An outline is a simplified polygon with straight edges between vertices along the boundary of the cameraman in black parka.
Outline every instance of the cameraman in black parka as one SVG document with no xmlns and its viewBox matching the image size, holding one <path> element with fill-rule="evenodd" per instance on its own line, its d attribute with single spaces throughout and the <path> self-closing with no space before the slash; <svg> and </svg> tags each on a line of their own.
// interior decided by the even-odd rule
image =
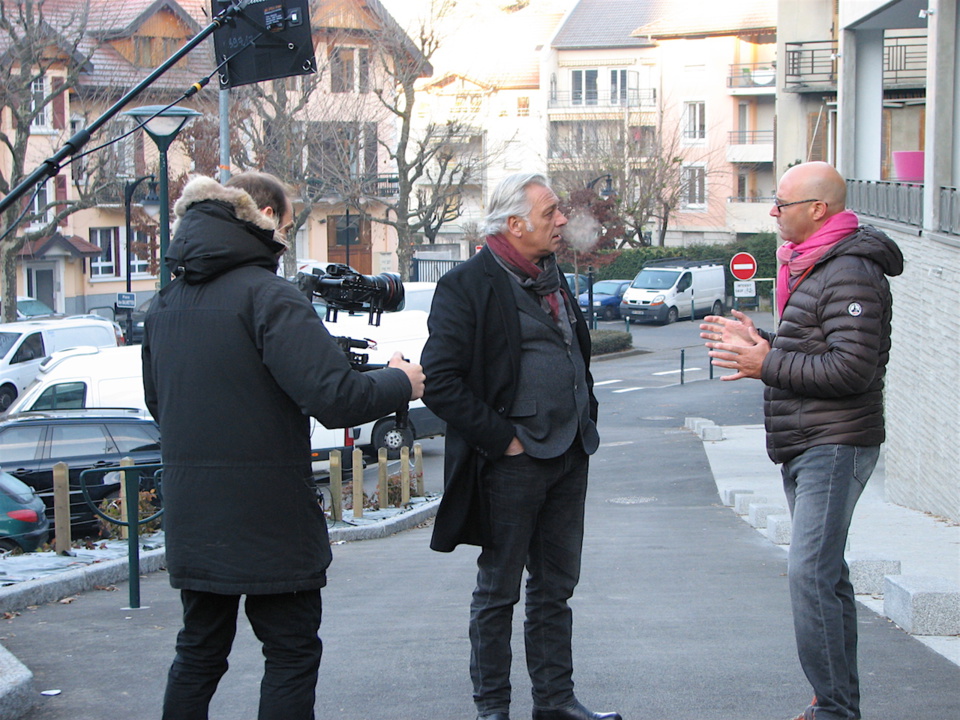
<svg viewBox="0 0 960 720">
<path fill-rule="evenodd" d="M 307 300 L 294 285 L 276 274 L 294 211 L 280 180 L 263 173 L 242 173 L 222 185 L 206 177 L 193 178 L 174 207 L 179 222 L 165 261 L 175 278 L 155 299 L 146 318 L 143 346 L 143 377 L 147 407 L 161 425 L 166 556 L 172 586 L 181 590 L 184 623 L 168 678 L 163 717 L 172 720 L 206 719 L 208 705 L 225 670 L 234 635 L 240 596 L 246 596 L 245 611 L 266 655 L 258 719 L 306 720 L 314 718 L 315 688 L 322 649 L 318 635 L 321 613 L 320 592 L 331 557 L 325 517 L 317 502 L 310 466 L 309 415 L 331 428 L 358 425 L 388 415 L 423 392 L 422 367 L 405 362 L 398 352 L 385 369 L 362 373 L 354 370 Z"/>
</svg>

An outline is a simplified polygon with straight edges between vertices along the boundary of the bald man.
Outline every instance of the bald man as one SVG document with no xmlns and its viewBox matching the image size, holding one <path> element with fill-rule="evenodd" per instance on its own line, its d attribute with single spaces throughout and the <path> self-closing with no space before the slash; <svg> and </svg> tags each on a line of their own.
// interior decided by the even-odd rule
<svg viewBox="0 0 960 720">
<path fill-rule="evenodd" d="M 816 696 L 797 720 L 854 720 L 860 718 L 855 597 L 843 555 L 854 506 L 875 466 L 885 436 L 882 392 L 890 348 L 891 294 L 887 278 L 903 271 L 902 253 L 888 237 L 871 226 L 860 226 L 856 215 L 845 209 L 845 181 L 833 167 L 821 161 L 796 165 L 783 174 L 771 212 L 784 243 L 778 250 L 777 300 L 781 321 L 776 335 L 756 329 L 748 316 L 733 310 L 734 319 L 708 315 L 701 327 L 713 365 L 735 371 L 722 379 L 760 378 L 765 383 L 764 406 L 768 455 L 780 468 L 793 523 L 787 570 L 799 660 Z"/>
</svg>

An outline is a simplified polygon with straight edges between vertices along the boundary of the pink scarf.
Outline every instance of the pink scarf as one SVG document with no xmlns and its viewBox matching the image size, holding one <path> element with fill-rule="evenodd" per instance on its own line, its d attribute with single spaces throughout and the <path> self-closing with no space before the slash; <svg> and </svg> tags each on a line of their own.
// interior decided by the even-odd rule
<svg viewBox="0 0 960 720">
<path fill-rule="evenodd" d="M 779 316 L 782 316 L 790 295 L 798 284 L 797 279 L 816 264 L 835 244 L 852 234 L 860 226 L 856 213 L 844 211 L 830 217 L 819 230 L 799 244 L 787 241 L 777 249 L 777 258 L 780 264 L 777 279 L 777 300 Z"/>
</svg>

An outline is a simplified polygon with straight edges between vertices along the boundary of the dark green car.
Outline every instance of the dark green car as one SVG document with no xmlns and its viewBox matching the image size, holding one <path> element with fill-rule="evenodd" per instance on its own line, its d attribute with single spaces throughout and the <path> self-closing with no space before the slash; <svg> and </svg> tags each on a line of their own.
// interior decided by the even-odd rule
<svg viewBox="0 0 960 720">
<path fill-rule="evenodd" d="M 45 506 L 34 490 L 10 474 L 0 471 L 0 555 L 15 551 L 31 552 L 47 541 L 50 524 L 45 512 Z"/>
</svg>

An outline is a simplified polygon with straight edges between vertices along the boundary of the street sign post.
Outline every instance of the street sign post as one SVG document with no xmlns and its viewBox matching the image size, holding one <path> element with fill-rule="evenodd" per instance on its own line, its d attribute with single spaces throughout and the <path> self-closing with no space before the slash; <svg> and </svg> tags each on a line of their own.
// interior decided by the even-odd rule
<svg viewBox="0 0 960 720">
<path fill-rule="evenodd" d="M 129 293 L 125 292 L 117 292 L 116 307 L 118 309 L 136 309 L 136 294 L 132 292 Z"/>
<path fill-rule="evenodd" d="M 730 263 L 730 269 L 732 274 L 737 280 L 744 281 L 751 280 L 755 275 L 757 271 L 757 263 L 754 257 L 750 253 L 740 252 L 733 256 Z"/>
</svg>

